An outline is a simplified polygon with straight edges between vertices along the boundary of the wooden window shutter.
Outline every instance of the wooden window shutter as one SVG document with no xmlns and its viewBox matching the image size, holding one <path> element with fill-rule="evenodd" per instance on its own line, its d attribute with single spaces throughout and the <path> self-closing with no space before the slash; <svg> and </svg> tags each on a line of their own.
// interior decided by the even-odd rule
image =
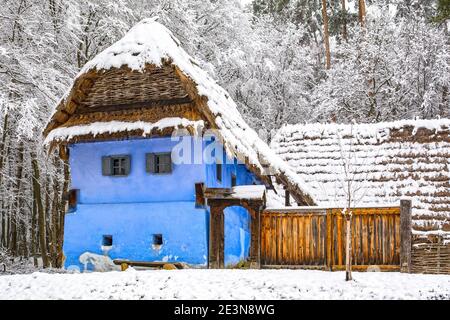
<svg viewBox="0 0 450 320">
<path fill-rule="evenodd" d="M 159 155 L 160 167 L 160 173 L 171 173 L 172 171 L 172 166 L 171 153 L 167 153 Z"/>
<path fill-rule="evenodd" d="M 148 153 L 150 154 L 146 154 L 146 172 L 153 173 L 157 172 L 156 171 L 156 155 L 152 153 Z"/>
<path fill-rule="evenodd" d="M 102 158 L 102 175 L 105 176 L 111 176 L 112 174 L 112 168 L 111 157 L 105 156 L 103 157 Z"/>
<path fill-rule="evenodd" d="M 125 161 L 124 166 L 125 171 L 125 175 L 129 175 L 131 170 L 131 158 L 128 154 L 127 156 L 124 156 Z"/>
</svg>

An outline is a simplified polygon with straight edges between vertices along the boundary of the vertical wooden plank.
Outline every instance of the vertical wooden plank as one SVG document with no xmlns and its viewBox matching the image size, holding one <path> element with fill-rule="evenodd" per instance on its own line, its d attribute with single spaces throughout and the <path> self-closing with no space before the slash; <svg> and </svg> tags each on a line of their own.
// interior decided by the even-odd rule
<svg viewBox="0 0 450 320">
<path fill-rule="evenodd" d="M 322 249 L 322 262 L 323 266 L 327 266 L 327 231 L 328 233 L 327 224 L 327 218 L 326 213 L 322 215 L 322 244 L 323 242 Z"/>
<path fill-rule="evenodd" d="M 310 243 L 310 238 L 309 231 L 310 233 L 309 224 L 309 218 L 306 214 L 304 217 L 303 224 L 305 235 L 304 239 L 305 257 L 305 264 L 309 264 L 310 262 L 310 251 L 309 247 Z"/>
<path fill-rule="evenodd" d="M 309 217 L 309 227 L 310 233 L 309 231 L 310 237 L 309 241 L 310 255 L 310 265 L 314 265 L 315 263 L 315 253 L 316 241 L 317 241 L 315 237 L 315 222 L 314 217 L 315 216 L 311 215 Z"/>
<path fill-rule="evenodd" d="M 262 213 L 261 218 L 261 264 L 264 265 L 266 264 L 266 260 L 265 260 L 267 255 L 265 249 L 266 251 L 266 222 L 264 218 L 264 216 Z"/>
<path fill-rule="evenodd" d="M 285 229 L 286 229 L 286 226 L 287 214 L 283 214 L 283 215 L 281 218 L 281 225 L 280 223 L 282 239 L 281 246 L 281 254 L 284 266 L 286 263 L 287 265 L 286 252 L 286 248 L 288 237 L 288 236 Z"/>
<path fill-rule="evenodd" d="M 375 215 L 371 214 L 369 216 L 369 222 L 370 242 L 369 261 L 369 263 L 372 265 L 376 264 L 375 257 L 376 244 L 375 243 L 375 231 L 374 220 L 374 216 Z"/>
<path fill-rule="evenodd" d="M 381 264 L 385 264 L 384 263 L 386 259 L 385 241 L 386 237 L 386 229 L 385 216 L 383 215 L 381 215 L 381 226 L 382 234 L 381 239 L 382 237 L 381 250 Z"/>
<path fill-rule="evenodd" d="M 352 215 L 351 228 L 351 233 L 352 237 L 351 238 L 352 244 L 351 248 L 352 258 L 352 264 L 354 265 L 358 265 L 357 256 L 357 242 L 356 231 L 357 233 L 356 227 L 357 215 L 355 214 Z"/>
<path fill-rule="evenodd" d="M 296 214 L 293 218 L 292 222 L 293 230 L 293 259 L 296 265 L 298 264 L 298 222 L 298 214 Z"/>
<path fill-rule="evenodd" d="M 278 263 L 277 256 L 277 244 L 278 238 L 277 231 L 276 227 L 277 215 L 278 214 L 274 213 L 271 218 L 271 255 L 272 259 L 271 264 L 276 264 Z"/>
<path fill-rule="evenodd" d="M 362 233 L 363 231 L 363 259 L 362 264 L 365 265 L 369 263 L 368 258 L 368 247 L 369 235 L 369 231 L 367 225 L 367 216 L 365 215 L 361 215 L 362 224 L 363 228 Z"/>
<path fill-rule="evenodd" d="M 289 219 L 289 215 L 287 214 L 286 213 L 283 217 L 282 224 L 283 240 L 283 244 L 282 251 L 284 264 L 288 265 L 288 249 L 289 237 L 287 225 Z"/>
<path fill-rule="evenodd" d="M 297 265 L 298 261 L 297 263 L 297 214 L 293 214 L 291 218 L 291 222 L 292 234 L 291 238 L 292 244 L 292 253 L 291 253 L 293 265 Z"/>
<path fill-rule="evenodd" d="M 304 234 L 305 232 L 303 227 L 304 219 L 303 215 L 299 214 L 298 221 L 297 220 L 299 232 L 298 237 L 299 235 L 298 241 L 299 239 L 299 248 L 298 252 L 299 256 L 299 264 L 305 264 L 304 255 Z"/>
<path fill-rule="evenodd" d="M 382 238 L 382 234 L 381 221 L 382 217 L 381 215 L 377 215 L 377 237 L 378 238 L 377 245 L 377 251 L 376 258 L 377 264 L 382 264 L 381 261 L 381 254 Z"/>
<path fill-rule="evenodd" d="M 316 228 L 315 226 L 316 232 L 315 230 L 315 235 L 317 239 L 315 253 L 315 263 L 316 265 L 320 264 L 320 253 L 321 241 L 320 234 L 321 230 L 320 217 L 319 215 L 315 215 L 316 216 L 314 216 Z"/>
<path fill-rule="evenodd" d="M 396 264 L 400 265 L 400 250 L 401 246 L 400 235 L 400 214 L 401 213 L 397 214 L 395 218 L 396 220 L 396 226 L 395 230 L 396 238 Z"/>
<path fill-rule="evenodd" d="M 389 265 L 393 265 L 392 264 L 394 260 L 394 239 L 393 234 L 394 232 L 392 219 L 393 215 L 389 214 L 386 216 L 388 217 L 389 235 L 387 240 L 389 243 L 389 257 L 388 261 L 387 261 Z"/>
<path fill-rule="evenodd" d="M 342 215 L 340 212 L 337 216 L 337 238 L 338 246 L 337 244 L 338 265 L 341 266 L 343 265 L 343 247 L 342 249 L 343 242 L 342 223 Z"/>
<path fill-rule="evenodd" d="M 338 236 L 337 232 L 338 228 L 337 226 L 338 222 L 338 218 L 336 214 L 335 210 L 332 209 L 332 258 L 332 263 L 333 267 L 338 265 L 338 250 L 339 252 L 338 243 Z"/>
<path fill-rule="evenodd" d="M 264 258 L 264 262 L 262 262 L 263 258 L 262 256 L 261 258 L 261 264 L 269 264 L 268 262 L 269 254 L 270 256 L 269 245 L 269 231 L 270 231 L 269 227 L 269 223 L 267 219 L 267 214 L 263 213 L 261 215 L 261 221 L 263 222 L 264 238 L 263 243 L 261 243 L 262 248 L 263 246 Z"/>
<path fill-rule="evenodd" d="M 287 221 L 287 226 L 286 224 L 287 229 L 288 239 L 287 248 L 287 252 L 288 264 L 291 265 L 293 264 L 292 253 L 293 250 L 292 249 L 293 234 L 292 229 L 292 215 L 289 215 Z"/>
<path fill-rule="evenodd" d="M 279 264 L 282 265 L 284 264 L 283 256 L 282 254 L 282 250 L 283 238 L 284 236 L 282 232 L 282 223 L 283 215 L 281 214 L 280 213 L 277 217 L 277 234 L 278 238 L 277 245 L 277 259 Z"/>
<path fill-rule="evenodd" d="M 326 239 L 327 245 L 326 243 L 327 251 L 326 256 L 328 269 L 329 268 L 331 270 L 333 266 L 333 218 L 331 209 L 327 209 L 326 214 L 326 218 L 327 230 Z"/>
<path fill-rule="evenodd" d="M 332 257 L 333 251 L 332 252 L 333 236 L 332 232 L 333 228 L 332 223 L 333 222 L 332 217 L 332 213 L 331 209 L 327 209 L 326 212 L 326 224 L 327 228 L 326 237 L 326 257 L 327 265 L 330 270 L 332 269 L 333 261 Z"/>
</svg>

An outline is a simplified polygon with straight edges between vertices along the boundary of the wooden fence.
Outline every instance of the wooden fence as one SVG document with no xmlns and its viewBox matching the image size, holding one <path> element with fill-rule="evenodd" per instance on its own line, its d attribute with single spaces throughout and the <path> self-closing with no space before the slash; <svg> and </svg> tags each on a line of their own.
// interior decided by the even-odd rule
<svg viewBox="0 0 450 320">
<path fill-rule="evenodd" d="M 261 216 L 261 267 L 284 268 L 312 268 L 332 270 L 345 270 L 345 218 L 342 214 L 342 209 L 292 208 L 280 209 L 265 210 Z M 366 270 L 372 268 L 383 270 L 400 270 L 401 233 L 400 216 L 401 208 L 398 207 L 364 208 L 352 209 L 351 233 L 352 241 L 352 264 L 354 270 Z"/>
</svg>

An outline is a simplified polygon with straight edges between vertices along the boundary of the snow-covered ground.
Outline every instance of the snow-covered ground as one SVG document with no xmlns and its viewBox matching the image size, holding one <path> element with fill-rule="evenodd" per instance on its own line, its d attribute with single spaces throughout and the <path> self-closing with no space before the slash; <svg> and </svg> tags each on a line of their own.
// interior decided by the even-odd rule
<svg viewBox="0 0 450 320">
<path fill-rule="evenodd" d="M 450 300 L 450 275 L 427 275 L 371 272 L 363 273 L 354 273 L 354 282 L 344 282 L 344 272 L 332 272 L 297 270 L 184 270 L 138 271 L 129 268 L 126 272 L 89 273 L 75 274 L 57 274 L 35 273 L 27 275 L 16 275 L 0 276 L 0 299 L 445 299 Z"/>
</svg>

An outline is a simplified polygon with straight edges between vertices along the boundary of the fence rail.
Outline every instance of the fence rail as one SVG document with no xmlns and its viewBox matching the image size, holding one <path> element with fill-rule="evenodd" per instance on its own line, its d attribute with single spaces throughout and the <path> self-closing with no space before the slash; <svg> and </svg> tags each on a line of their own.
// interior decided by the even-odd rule
<svg viewBox="0 0 450 320">
<path fill-rule="evenodd" d="M 345 218 L 342 213 L 342 209 L 331 209 L 303 208 L 296 211 L 295 209 L 282 211 L 270 210 L 264 211 L 261 216 L 261 263 L 263 267 L 278 268 L 304 268 L 338 270 L 345 269 Z M 382 270 L 400 270 L 400 250 L 401 244 L 400 207 L 362 208 L 352 209 L 351 231 L 352 243 L 352 264 L 354 270 L 365 270 L 373 266 Z"/>
</svg>

